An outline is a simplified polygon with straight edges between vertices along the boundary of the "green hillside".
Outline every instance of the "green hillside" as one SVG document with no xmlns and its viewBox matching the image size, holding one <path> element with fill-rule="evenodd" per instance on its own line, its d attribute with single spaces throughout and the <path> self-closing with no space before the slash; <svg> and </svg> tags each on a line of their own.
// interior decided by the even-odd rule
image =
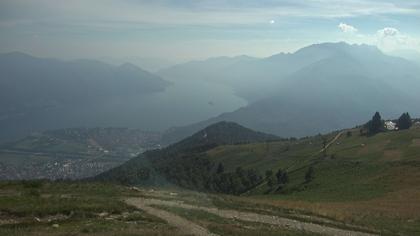
<svg viewBox="0 0 420 236">
<path fill-rule="evenodd" d="M 363 200 L 381 196 L 410 187 L 412 189 L 412 181 L 420 181 L 420 140 L 420 130 L 414 126 L 410 130 L 385 132 L 372 136 L 361 135 L 359 128 L 306 138 L 274 141 L 239 144 L 215 141 L 230 138 L 222 133 L 218 139 L 213 136 L 214 129 L 209 127 L 185 140 L 162 150 L 147 152 L 142 156 L 132 160 L 126 164 L 100 175 L 98 179 L 114 181 L 125 184 L 172 184 L 195 190 L 228 193 L 239 195 L 269 194 L 273 197 L 287 199 L 307 199 L 329 201 L 354 200 Z M 276 175 L 279 170 L 283 173 L 287 173 L 288 181 L 284 183 L 278 181 Z M 313 171 L 313 175 L 308 181 L 305 177 L 310 167 Z M 202 137 L 203 133 L 210 134 L 206 139 Z M 233 123 L 222 123 L 230 125 L 236 127 Z M 327 145 L 326 151 L 322 150 L 324 145 Z M 240 143 L 238 138 L 236 143 Z"/>
<path fill-rule="evenodd" d="M 378 229 L 385 235 L 416 235 L 420 232 L 420 128 L 418 123 L 408 130 L 382 132 L 375 135 L 367 136 L 357 128 L 296 140 L 295 139 L 266 142 L 212 146 L 200 146 L 184 150 L 166 149 L 147 153 L 143 156 L 132 160 L 122 166 L 100 175 L 98 179 L 127 184 L 150 185 L 165 187 L 174 185 L 203 192 L 226 193 L 236 195 L 231 202 L 224 202 L 223 206 L 229 207 L 233 204 L 241 209 L 247 210 L 250 204 L 267 204 L 272 207 L 281 207 L 293 212 L 297 210 L 339 221 Z M 276 175 L 279 169 L 286 173 L 288 181 L 279 182 Z M 242 202 L 239 206 L 234 201 Z M 311 168 L 313 173 L 307 174 Z"/>
<path fill-rule="evenodd" d="M 203 211 L 185 208 L 182 203 L 199 206 L 278 216 L 321 225 L 384 235 L 418 235 L 420 227 L 420 126 L 414 125 L 410 130 L 381 132 L 375 135 L 367 136 L 357 128 L 301 139 L 294 139 L 265 142 L 252 142 L 248 137 L 246 142 L 240 142 L 241 138 L 236 139 L 240 144 L 225 142 L 232 137 L 221 135 L 215 140 L 212 129 L 207 129 L 207 137 L 218 142 L 198 142 L 198 134 L 181 143 L 160 150 L 150 151 L 112 170 L 99 175 L 96 179 L 130 185 L 135 184 L 139 186 L 152 185 L 151 188 L 126 188 L 107 184 L 77 183 L 47 183 L 39 187 L 31 187 L 30 183 L 17 184 L 9 183 L 3 186 L 1 210 L 7 213 L 7 217 L 13 216 L 17 222 L 34 221 L 33 216 L 40 217 L 42 223 L 47 210 L 49 215 L 61 211 L 67 218 L 59 220 L 60 228 L 56 232 L 107 232 L 109 228 L 104 220 L 121 226 L 118 230 L 122 232 L 145 232 L 152 223 L 164 234 L 171 230 L 169 226 L 146 214 L 137 220 L 135 225 L 128 220 L 136 211 L 128 205 L 122 205 L 121 200 L 133 197 L 149 201 L 152 207 L 176 214 L 222 235 L 262 235 L 301 235 L 304 231 L 288 231 L 289 227 L 257 226 L 235 220 L 222 219 Z M 75 204 L 66 206 L 62 209 L 55 209 L 55 205 L 44 202 L 35 203 L 43 207 L 34 212 L 26 212 L 25 208 L 16 208 L 20 200 L 34 199 L 38 201 L 51 197 L 64 198 L 62 196 L 76 198 Z M 0 228 L 4 232 L 15 236 L 34 228 L 39 223 L 31 223 L 31 227 L 23 228 L 22 223 L 12 223 Z M 83 216 L 91 222 L 82 227 L 79 215 L 71 216 L 71 212 L 91 211 L 92 206 L 96 214 Z M 288 181 L 278 181 L 276 175 L 279 169 L 288 176 Z M 37 228 L 37 232 L 54 230 L 51 223 Z M 101 217 L 103 211 L 116 215 L 114 220 Z M 229 123 L 222 123 L 225 128 L 240 127 Z M 85 205 L 74 205 L 80 201 L 88 201 Z M 201 194 L 184 189 L 200 190 Z M 238 133 L 248 129 L 235 129 Z M 120 213 L 112 207 L 122 208 Z M 308 178 L 308 169 L 313 171 Z M 194 144 L 186 148 L 185 143 Z M 130 215 L 127 220 L 123 215 Z M 20 191 L 25 194 L 16 195 Z M 20 196 L 12 198 L 8 195 Z M 29 215 L 33 218 L 23 218 Z"/>
<path fill-rule="evenodd" d="M 371 137 L 360 136 L 358 129 L 349 130 L 349 134 L 345 131 L 336 135 L 340 137 L 328 147 L 326 154 L 322 151 L 322 140 L 315 138 L 301 140 L 291 145 L 280 142 L 278 143 L 247 145 L 223 146 L 210 150 L 206 154 L 210 160 L 223 163 L 228 171 L 233 171 L 239 164 L 244 168 L 254 168 L 263 171 L 270 169 L 274 171 L 281 169 L 288 172 L 290 182 L 281 190 L 277 190 L 278 184 L 270 188 L 265 182 L 247 194 L 277 193 L 275 197 L 287 199 L 318 200 L 328 201 L 351 200 L 363 200 L 383 196 L 388 193 L 403 190 L 407 188 L 414 189 L 412 182 L 420 183 L 420 129 L 413 128 L 411 130 L 381 133 Z M 314 170 L 314 180 L 305 184 L 305 174 L 311 165 Z"/>
<path fill-rule="evenodd" d="M 197 189 L 205 191 L 210 189 L 210 184 L 216 181 L 213 177 L 213 173 L 216 169 L 215 163 L 204 156 L 207 151 L 222 145 L 243 144 L 247 144 L 261 142 L 271 142 L 281 139 L 275 136 L 254 131 L 234 123 L 230 122 L 220 122 L 210 126 L 183 140 L 177 143 L 160 150 L 149 151 L 135 158 L 120 166 L 103 173 L 95 178 L 99 180 L 108 181 L 126 184 L 169 185 L 173 184 L 193 189 Z M 261 179 L 255 171 L 247 172 L 253 175 L 253 184 L 247 187 L 255 185 Z M 234 190 L 228 193 L 239 193 L 245 190 L 243 187 L 240 191 Z M 232 188 L 232 184 L 224 187 L 226 190 Z M 215 190 L 220 192 L 220 189 Z M 231 176 L 224 176 L 229 178 Z M 223 180 L 216 180 L 220 182 Z"/>
</svg>

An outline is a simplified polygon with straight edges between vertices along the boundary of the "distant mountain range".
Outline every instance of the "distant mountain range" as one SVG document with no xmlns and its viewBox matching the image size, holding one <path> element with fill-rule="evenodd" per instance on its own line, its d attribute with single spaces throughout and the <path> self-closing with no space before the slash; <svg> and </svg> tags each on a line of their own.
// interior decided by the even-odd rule
<svg viewBox="0 0 420 236">
<path fill-rule="evenodd" d="M 124 101 L 131 97 L 137 97 L 141 100 L 141 95 L 162 92 L 170 83 L 159 77 L 130 64 L 124 64 L 120 66 L 113 66 L 96 61 L 85 60 L 65 61 L 32 57 L 26 54 L 16 52 L 14 53 L 0 54 L 0 131 L 0 140 L 13 138 L 28 134 L 32 131 L 68 127 L 83 126 L 96 119 L 105 118 L 101 114 L 114 111 L 111 105 L 119 100 Z"/>
<path fill-rule="evenodd" d="M 126 127 L 152 131 L 162 131 L 173 126 L 185 125 L 200 121 L 227 111 L 231 111 L 246 104 L 244 100 L 234 95 L 230 88 L 221 84 L 186 81 L 169 82 L 156 75 L 143 70 L 131 64 L 125 64 L 118 66 L 109 65 L 98 61 L 86 60 L 65 61 L 54 59 L 39 58 L 16 52 L 0 54 L 0 142 L 15 140 L 29 135 L 34 132 L 41 132 L 47 130 L 77 127 Z"/>
<path fill-rule="evenodd" d="M 197 62 L 178 66 L 161 72 L 162 75 L 175 75 L 186 76 L 190 74 L 198 77 L 192 79 L 213 80 L 217 83 L 227 83 L 240 95 L 248 99 L 249 105 L 204 121 L 189 126 L 174 128 L 168 131 L 164 137 L 165 143 L 173 143 L 213 123 L 220 121 L 232 121 L 253 129 L 272 133 L 282 137 L 313 135 L 347 127 L 351 127 L 368 119 L 376 111 L 381 111 L 384 117 L 395 117 L 406 111 L 419 116 L 420 92 L 420 66 L 410 61 L 401 58 L 385 55 L 375 47 L 366 45 L 351 45 L 344 43 L 325 43 L 308 46 L 292 54 L 279 54 L 265 59 L 246 58 L 214 59 L 209 61 Z M 194 68 L 200 68 L 200 74 L 207 75 L 207 70 L 214 72 L 209 76 L 198 76 Z M 215 61 L 224 61 L 224 63 L 215 63 Z M 193 66 L 198 63 L 198 67 Z"/>
<path fill-rule="evenodd" d="M 380 111 L 384 117 L 395 117 L 404 112 L 409 112 L 414 116 L 419 116 L 420 90 L 420 65 L 405 59 L 384 54 L 375 47 L 367 45 L 351 45 L 344 43 L 323 43 L 309 46 L 292 53 L 281 53 L 265 58 L 255 58 L 246 56 L 214 58 L 177 65 L 152 74 L 130 64 L 115 66 L 88 60 L 65 61 L 37 58 L 21 53 L 0 54 L 0 141 L 23 137 L 35 131 L 75 127 L 124 127 L 139 128 L 143 130 L 162 131 L 171 127 L 163 137 L 163 144 L 170 144 L 189 136 L 211 124 L 223 121 L 232 121 L 250 128 L 282 137 L 313 135 L 356 125 L 371 117 L 375 111 Z"/>
<path fill-rule="evenodd" d="M 314 68 L 320 66 L 324 63 L 335 62 L 329 67 L 325 66 L 317 70 L 319 74 L 326 73 L 335 73 L 335 76 L 346 74 L 355 74 L 377 79 L 393 83 L 390 85 L 399 85 L 391 78 L 417 75 L 419 68 L 413 61 L 405 60 L 400 57 L 389 56 L 381 52 L 377 47 L 368 45 L 350 45 L 341 41 L 340 43 L 324 43 L 311 45 L 303 48 L 293 53 L 281 53 L 265 58 L 256 58 L 245 56 L 212 58 L 202 61 L 194 61 L 178 65 L 159 71 L 158 74 L 167 79 L 173 81 L 182 80 L 186 79 L 192 81 L 208 81 L 225 84 L 231 86 L 238 95 L 245 98 L 251 103 L 272 95 L 278 94 L 284 82 L 296 77 L 298 73 L 302 74 L 309 68 Z M 410 52 L 412 56 L 415 52 Z"/>
<path fill-rule="evenodd" d="M 420 65 L 420 52 L 413 50 L 396 50 L 389 53 L 387 54 L 403 58 L 414 62 Z"/>
</svg>

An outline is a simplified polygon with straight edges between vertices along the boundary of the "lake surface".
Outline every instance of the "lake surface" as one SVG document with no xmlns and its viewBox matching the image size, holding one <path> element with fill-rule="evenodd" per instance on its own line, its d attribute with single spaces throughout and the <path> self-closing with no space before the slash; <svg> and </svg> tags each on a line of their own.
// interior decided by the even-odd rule
<svg viewBox="0 0 420 236">
<path fill-rule="evenodd" d="M 177 80 L 163 92 L 151 94 L 128 95 L 115 97 L 91 104 L 78 104 L 72 107 L 59 105 L 29 112 L 25 114 L 12 114 L 7 117 L 3 117 L 0 123 L 0 128 L 3 132 L 0 136 L 0 141 L 7 139 L 13 139 L 21 137 L 33 132 L 42 131 L 48 129 L 53 129 L 77 127 L 123 127 L 138 128 L 151 131 L 163 131 L 171 127 L 187 125 L 213 117 L 225 112 L 233 111 L 247 104 L 245 100 L 235 95 L 231 88 L 218 84 L 214 84 L 203 81 L 193 81 Z"/>
</svg>

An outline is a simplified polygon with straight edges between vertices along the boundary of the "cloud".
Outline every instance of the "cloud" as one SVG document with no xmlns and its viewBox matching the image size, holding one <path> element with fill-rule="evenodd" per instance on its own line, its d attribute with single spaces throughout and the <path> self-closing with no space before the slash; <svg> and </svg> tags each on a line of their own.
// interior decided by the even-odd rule
<svg viewBox="0 0 420 236">
<path fill-rule="evenodd" d="M 67 45 L 94 45 L 101 41 L 105 46 L 97 51 L 111 54 L 120 53 L 117 49 L 122 45 L 127 49 L 129 44 L 134 48 L 143 48 L 139 51 L 125 50 L 124 54 L 171 55 L 182 54 L 185 49 L 178 46 L 164 46 L 176 43 L 188 45 L 201 40 L 215 40 L 219 44 L 231 40 L 237 43 L 227 44 L 236 49 L 235 53 L 265 56 L 269 54 L 268 49 L 262 46 L 251 48 L 245 43 L 256 40 L 268 39 L 278 43 L 269 49 L 274 52 L 284 49 L 279 40 L 291 40 L 288 52 L 314 42 L 333 41 L 340 40 L 374 44 L 380 42 L 386 45 L 402 44 L 404 41 L 418 49 L 419 30 L 416 24 L 420 11 L 419 0 L 260 0 L 152 0 L 34 0 L 0 0 L 0 50 L 5 51 L 30 48 L 41 52 L 39 44 L 44 43 L 47 50 L 54 51 L 50 45 L 55 45 L 55 49 L 66 51 L 71 55 L 76 54 L 76 50 L 67 49 Z M 377 31 L 384 24 L 402 25 L 414 37 L 412 41 L 400 32 L 389 30 Z M 221 50 L 208 49 L 203 54 L 217 53 L 224 55 L 226 50 L 224 46 Z M 342 23 L 338 25 L 339 29 L 335 32 L 328 29 L 330 22 Z M 346 23 L 351 23 L 363 28 L 364 35 L 355 27 Z M 39 40 L 33 40 L 32 35 L 39 35 Z M 345 32 L 337 35 L 338 30 Z M 82 55 L 87 50 L 80 50 Z M 113 47 L 108 52 L 107 47 Z M 191 50 L 191 55 L 196 52 Z M 364 32 L 370 29 L 370 33 Z"/>
<path fill-rule="evenodd" d="M 192 0 L 153 0 L 92 0 L 88 1 L 82 0 L 67 1 L 63 0 L 0 0 L 0 22 L 8 20 L 31 20 L 35 22 L 50 22 L 59 23 L 64 21 L 69 22 L 78 22 L 89 26 L 94 22 L 102 21 L 123 23 L 127 22 L 170 25 L 208 25 L 231 24 L 260 24 L 265 22 L 269 19 L 294 18 L 320 18 L 318 19 L 368 16 L 389 14 L 398 15 L 416 15 L 420 13 L 419 6 L 410 4 L 405 1 L 401 2 L 396 2 L 392 0 L 385 0 L 381 1 L 371 0 L 284 0 L 280 1 L 276 0 L 204 0 L 200 1 Z"/>
<path fill-rule="evenodd" d="M 377 33 L 381 38 L 390 37 L 394 37 L 400 35 L 400 33 L 398 29 L 389 27 L 386 27 L 386 28 L 380 30 L 379 29 Z"/>
<path fill-rule="evenodd" d="M 345 33 L 355 33 L 359 30 L 353 26 L 343 23 L 341 23 L 338 25 L 338 29 L 339 28 Z"/>
<path fill-rule="evenodd" d="M 377 41 L 377 45 L 381 48 L 382 48 L 388 51 L 403 49 L 416 49 L 420 48 L 420 40 L 407 34 L 403 33 L 399 30 L 395 28 L 389 27 L 385 27 L 385 28 L 378 30 L 376 34 Z"/>
</svg>

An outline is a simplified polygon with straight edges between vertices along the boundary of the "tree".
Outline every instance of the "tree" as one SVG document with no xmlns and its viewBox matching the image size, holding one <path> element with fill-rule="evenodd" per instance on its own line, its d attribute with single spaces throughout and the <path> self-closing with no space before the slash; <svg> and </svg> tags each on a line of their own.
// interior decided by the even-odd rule
<svg viewBox="0 0 420 236">
<path fill-rule="evenodd" d="M 243 167 L 237 167 L 235 171 L 236 175 L 237 175 L 241 178 L 243 178 L 245 175 L 245 171 L 241 168 Z"/>
<path fill-rule="evenodd" d="M 305 179 L 306 183 L 307 183 L 311 182 L 314 178 L 314 170 L 313 166 L 310 166 L 307 171 L 305 175 Z"/>
<path fill-rule="evenodd" d="M 273 176 L 273 171 L 272 170 L 268 170 L 265 172 L 266 178 L 269 178 Z"/>
<path fill-rule="evenodd" d="M 219 163 L 217 170 L 217 174 L 220 174 L 224 172 L 224 167 L 222 163 Z"/>
<path fill-rule="evenodd" d="M 280 169 L 279 169 L 276 174 L 277 182 L 279 184 L 287 184 L 289 182 L 289 178 L 287 172 L 284 172 Z"/>
<path fill-rule="evenodd" d="M 273 171 L 271 170 L 267 170 L 265 174 L 266 174 L 267 185 L 271 188 L 274 186 L 275 181 L 273 175 Z"/>
<path fill-rule="evenodd" d="M 281 178 L 281 183 L 285 185 L 285 184 L 289 183 L 289 177 L 287 172 L 284 172 Z"/>
<path fill-rule="evenodd" d="M 409 129 L 412 125 L 412 121 L 410 116 L 408 112 L 407 113 L 403 113 L 398 120 L 397 125 L 398 123 L 398 127 L 400 130 Z"/>
<path fill-rule="evenodd" d="M 325 158 L 327 155 L 327 140 L 324 136 L 323 139 L 323 154 Z"/>
<path fill-rule="evenodd" d="M 383 131 L 384 122 L 383 121 L 380 116 L 379 112 L 376 112 L 372 118 L 366 125 L 367 131 L 368 129 L 368 134 L 373 135 L 378 133 L 382 131 Z"/>
<path fill-rule="evenodd" d="M 279 169 L 276 174 L 277 181 L 280 185 L 281 183 L 281 179 L 283 175 L 283 171 L 280 169 Z"/>
<path fill-rule="evenodd" d="M 253 169 L 249 169 L 248 171 L 247 169 L 247 174 L 248 178 L 251 183 L 252 184 L 254 185 L 258 183 L 263 178 L 259 175 L 258 175 L 257 171 Z"/>
</svg>

